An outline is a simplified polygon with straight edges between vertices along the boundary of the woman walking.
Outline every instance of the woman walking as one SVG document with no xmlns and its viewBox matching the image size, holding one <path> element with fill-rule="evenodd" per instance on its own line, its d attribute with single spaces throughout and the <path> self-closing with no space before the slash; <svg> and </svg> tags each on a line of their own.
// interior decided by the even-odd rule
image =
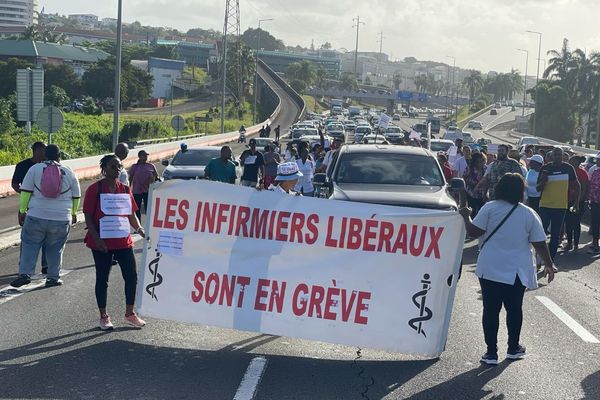
<svg viewBox="0 0 600 400">
<path fill-rule="evenodd" d="M 99 327 L 103 330 L 110 330 L 114 327 L 109 316 L 106 311 L 107 293 L 109 277 L 113 258 L 120 266 L 122 275 L 125 282 L 125 291 L 126 307 L 124 323 L 140 328 L 146 325 L 144 321 L 135 314 L 134 309 L 137 278 L 137 271 L 136 262 L 133 250 L 133 241 L 129 231 L 131 226 L 140 236 L 145 237 L 144 232 L 135 213 L 137 207 L 129 188 L 117 180 L 123 167 L 119 157 L 111 154 L 103 157 L 100 161 L 101 172 L 104 178 L 93 184 L 86 191 L 83 206 L 87 231 L 84 241 L 91 250 L 95 262 L 96 274 L 95 294 L 100 315 Z"/>
<path fill-rule="evenodd" d="M 301 193 L 305 196 L 312 197 L 314 193 L 314 187 L 312 181 L 315 171 L 315 165 L 313 160 L 309 156 L 309 152 L 307 147 L 303 147 L 300 151 L 300 158 L 296 161 L 298 168 L 302 175 L 299 178 L 294 191 Z"/>
<path fill-rule="evenodd" d="M 536 154 L 528 159 L 529 163 L 529 169 L 527 172 L 526 177 L 527 205 L 535 211 L 539 216 L 539 206 L 541 194 L 537 189 L 537 184 L 540 171 L 544 163 L 544 159 L 540 154 Z"/>
<path fill-rule="evenodd" d="M 467 194 L 467 202 L 472 211 L 472 217 L 475 217 L 485 202 L 485 194 L 483 191 L 474 189 L 481 180 L 485 174 L 486 162 L 485 156 L 480 153 L 473 153 L 464 173 L 463 178 L 465 181 L 465 186 Z"/>
<path fill-rule="evenodd" d="M 471 209 L 461 208 L 460 212 L 464 219 L 468 234 L 473 237 L 479 237 L 480 252 L 477 261 L 476 274 L 479 278 L 483 300 L 483 314 L 482 323 L 487 350 L 481 359 L 482 363 L 494 365 L 498 363 L 497 337 L 499 326 L 499 315 L 502 305 L 506 311 L 506 320 L 508 332 L 508 344 L 507 359 L 519 359 L 525 356 L 526 348 L 519 343 L 523 316 L 522 305 L 525 288 L 533 289 L 537 287 L 537 278 L 530 242 L 544 261 L 545 269 L 549 283 L 554 279 L 554 271 L 541 221 L 538 215 L 530 208 L 522 204 L 524 189 L 524 180 L 518 173 L 508 173 L 499 180 L 495 190 L 495 200 L 485 204 L 473 222 L 470 217 Z"/>
</svg>

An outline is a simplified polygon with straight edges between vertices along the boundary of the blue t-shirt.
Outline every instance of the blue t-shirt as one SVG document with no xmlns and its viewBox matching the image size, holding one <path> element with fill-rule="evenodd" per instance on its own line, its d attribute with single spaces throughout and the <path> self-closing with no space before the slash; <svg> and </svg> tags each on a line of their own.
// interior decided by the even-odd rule
<svg viewBox="0 0 600 400">
<path fill-rule="evenodd" d="M 227 183 L 235 183 L 236 177 L 236 166 L 230 159 L 225 162 L 219 157 L 210 160 L 208 164 L 205 169 L 205 176 L 208 176 L 208 179 L 212 181 L 217 181 Z"/>
</svg>

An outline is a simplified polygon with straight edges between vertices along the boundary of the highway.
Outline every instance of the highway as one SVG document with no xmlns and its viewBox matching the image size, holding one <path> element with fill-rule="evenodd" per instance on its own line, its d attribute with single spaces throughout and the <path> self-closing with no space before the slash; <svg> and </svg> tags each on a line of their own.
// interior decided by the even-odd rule
<svg viewBox="0 0 600 400">
<path fill-rule="evenodd" d="M 500 365 L 493 367 L 481 366 L 478 361 L 485 349 L 481 327 L 482 307 L 478 281 L 475 276 L 476 242 L 465 242 L 463 274 L 458 286 L 446 350 L 438 360 L 424 360 L 393 353 L 362 349 L 358 361 L 357 348 L 332 344 L 151 319 L 143 330 L 127 328 L 121 323 L 123 308 L 122 280 L 117 267 L 111 276 L 108 307 L 117 328 L 112 332 L 98 331 L 94 291 L 95 272 L 90 251 L 83 246 L 84 227 L 80 223 L 72 230 L 64 255 L 64 287 L 38 288 L 20 293 L 5 293 L 0 296 L 0 383 L 4 398 L 123 399 L 244 399 L 240 391 L 248 367 L 256 357 L 264 357 L 266 364 L 254 389 L 256 399 L 494 399 L 572 400 L 600 398 L 600 275 L 600 262 L 582 250 L 558 256 L 556 263 L 560 271 L 549 286 L 543 278 L 541 288 L 525 293 L 522 341 L 529 351 L 526 360 L 510 362 L 504 360 L 506 329 L 501 325 L 499 337 Z M 18 246 L 0 251 L 0 291 L 15 277 L 18 261 Z M 282 89 L 280 94 L 287 110 L 275 123 L 285 127 L 294 120 L 298 108 Z M 16 211 L 15 197 L 0 200 L 8 222 Z M 495 124 L 491 115 L 479 118 L 486 125 Z M 141 254 L 141 241 L 135 247 L 139 264 Z M 514 115 L 498 113 L 500 118 L 510 120 Z M 590 242 L 589 236 L 583 233 L 582 243 Z M 239 154 L 241 145 L 233 150 Z"/>
</svg>

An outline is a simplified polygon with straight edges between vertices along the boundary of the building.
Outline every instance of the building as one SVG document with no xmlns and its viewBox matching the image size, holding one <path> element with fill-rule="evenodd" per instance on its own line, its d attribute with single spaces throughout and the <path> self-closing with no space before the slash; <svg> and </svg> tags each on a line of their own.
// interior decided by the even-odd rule
<svg viewBox="0 0 600 400">
<path fill-rule="evenodd" d="M 178 59 L 186 62 L 187 65 L 208 69 L 209 61 L 213 62 L 218 58 L 217 45 L 213 44 L 174 40 L 162 40 L 160 39 L 156 41 L 157 45 L 171 46 L 176 47 Z"/>
<path fill-rule="evenodd" d="M 114 18 L 103 18 L 101 21 L 101 27 L 104 28 L 116 27 L 117 25 L 118 20 Z"/>
<path fill-rule="evenodd" d="M 258 50 L 258 57 L 268 65 L 272 69 L 276 72 L 284 74 L 286 73 L 289 65 L 294 62 L 299 62 L 305 60 L 311 61 L 318 66 L 322 66 L 327 72 L 329 78 L 338 79 L 341 71 L 341 60 L 338 58 L 332 58 L 306 54 L 275 51 Z"/>
<path fill-rule="evenodd" d="M 0 0 L 0 26 L 30 26 L 36 23 L 37 21 L 35 10 L 36 5 L 34 0 Z"/>
<path fill-rule="evenodd" d="M 108 53 L 96 49 L 70 45 L 63 45 L 26 40 L 0 40 L 0 60 L 6 60 L 10 58 L 19 58 L 27 60 L 33 64 L 40 66 L 47 64 L 57 65 L 64 64 L 71 66 L 78 75 L 82 76 L 89 66 L 105 58 L 110 57 Z"/>
<path fill-rule="evenodd" d="M 152 98 L 171 98 L 171 92 L 174 81 L 181 78 L 185 65 L 184 61 L 165 59 L 150 57 L 147 63 L 147 71 L 152 75 L 153 79 Z"/>
<path fill-rule="evenodd" d="M 67 17 L 70 19 L 77 21 L 83 28 L 88 29 L 92 29 L 96 28 L 99 24 L 99 20 L 98 16 L 91 14 L 72 14 Z"/>
</svg>

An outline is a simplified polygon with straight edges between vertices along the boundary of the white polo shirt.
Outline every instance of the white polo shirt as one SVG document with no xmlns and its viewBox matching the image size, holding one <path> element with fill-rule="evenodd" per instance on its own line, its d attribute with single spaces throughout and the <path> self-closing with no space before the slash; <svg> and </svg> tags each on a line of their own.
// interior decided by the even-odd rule
<svg viewBox="0 0 600 400">
<path fill-rule="evenodd" d="M 490 239 L 480 251 L 477 261 L 476 274 L 479 278 L 506 284 L 513 285 L 517 276 L 520 278 L 522 284 L 529 289 L 534 289 L 538 287 L 534 256 L 530 242 L 544 242 L 546 238 L 540 218 L 535 211 L 520 202 L 517 208 L 494 235 Z M 487 203 L 482 207 L 473 221 L 473 225 L 487 232 L 479 239 L 480 246 L 492 231 L 498 226 L 514 205 L 502 200 L 495 200 Z"/>
</svg>

